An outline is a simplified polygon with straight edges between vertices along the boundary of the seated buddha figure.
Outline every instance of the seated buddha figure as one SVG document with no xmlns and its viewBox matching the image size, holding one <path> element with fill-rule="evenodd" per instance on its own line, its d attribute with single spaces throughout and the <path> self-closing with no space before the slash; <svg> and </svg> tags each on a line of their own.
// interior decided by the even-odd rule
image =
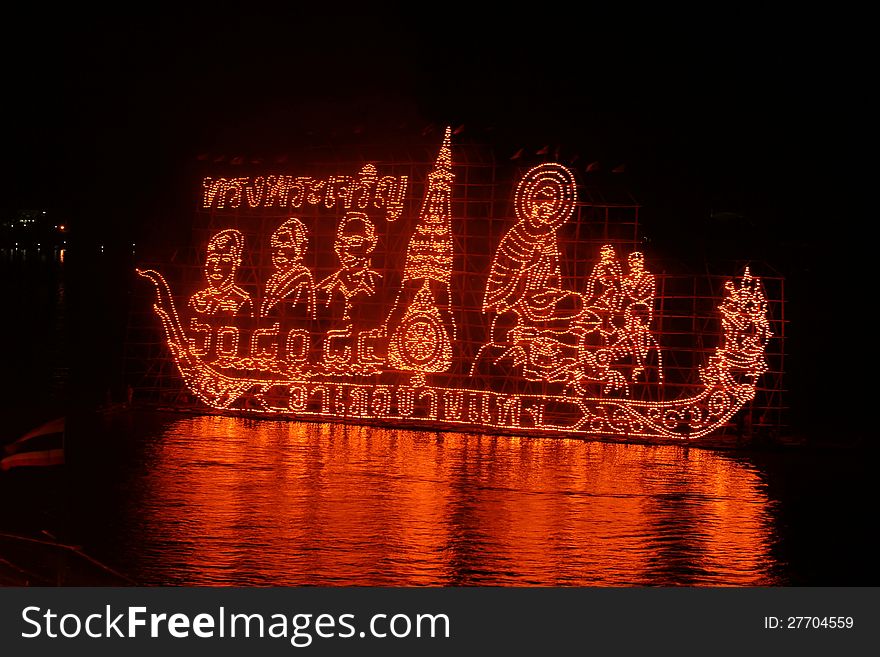
<svg viewBox="0 0 880 657">
<path fill-rule="evenodd" d="M 573 214 L 576 192 L 573 174 L 559 164 L 544 164 L 529 171 L 518 184 L 514 206 L 518 221 L 501 240 L 489 273 L 482 309 L 484 313 L 492 315 L 489 342 L 482 348 L 475 361 L 472 374 L 481 359 L 510 356 L 516 364 L 524 364 L 524 376 L 531 380 L 556 380 L 573 356 L 565 354 L 573 347 L 570 331 L 573 322 L 584 314 L 584 301 L 580 294 L 563 288 L 561 281 L 559 249 L 557 231 Z"/>
</svg>

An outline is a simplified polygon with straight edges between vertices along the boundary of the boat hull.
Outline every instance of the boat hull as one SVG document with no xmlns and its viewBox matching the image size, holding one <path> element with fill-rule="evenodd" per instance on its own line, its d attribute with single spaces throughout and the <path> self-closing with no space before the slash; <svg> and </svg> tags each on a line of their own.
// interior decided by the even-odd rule
<svg viewBox="0 0 880 657">
<path fill-rule="evenodd" d="M 280 416 L 316 420 L 331 420 L 467 430 L 555 435 L 601 436 L 622 439 L 691 441 L 720 431 L 743 406 L 755 397 L 757 379 L 764 370 L 763 357 L 767 334 L 758 342 L 751 338 L 745 347 L 739 333 L 753 335 L 755 323 L 766 323 L 766 309 L 759 312 L 737 296 L 737 288 L 732 285 L 721 309 L 727 319 L 747 306 L 751 317 L 744 311 L 725 324 L 724 342 L 700 371 L 701 388 L 700 393 L 671 401 L 653 402 L 625 398 L 501 393 L 466 385 L 455 388 L 425 384 L 380 384 L 373 382 L 317 380 L 309 377 L 272 377 L 236 375 L 202 359 L 193 350 L 184 331 L 166 280 L 156 271 L 148 270 L 137 272 L 154 284 L 158 296 L 154 309 L 161 320 L 169 348 L 187 388 L 208 407 L 222 411 L 234 411 L 257 416 Z M 741 289 L 756 285 L 746 272 Z"/>
</svg>

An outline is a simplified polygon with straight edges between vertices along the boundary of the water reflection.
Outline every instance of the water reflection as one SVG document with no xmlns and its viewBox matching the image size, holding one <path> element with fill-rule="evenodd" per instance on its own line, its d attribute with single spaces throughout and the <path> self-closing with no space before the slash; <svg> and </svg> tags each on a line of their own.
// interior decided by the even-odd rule
<svg viewBox="0 0 880 657">
<path fill-rule="evenodd" d="M 142 482 L 137 488 L 131 536 L 132 576 L 145 583 L 195 585 L 767 585 L 777 583 L 771 570 L 772 528 L 768 498 L 754 466 L 720 453 L 669 446 L 624 445 L 556 439 L 532 439 L 249 420 L 221 416 L 176 419 L 146 442 Z"/>
</svg>

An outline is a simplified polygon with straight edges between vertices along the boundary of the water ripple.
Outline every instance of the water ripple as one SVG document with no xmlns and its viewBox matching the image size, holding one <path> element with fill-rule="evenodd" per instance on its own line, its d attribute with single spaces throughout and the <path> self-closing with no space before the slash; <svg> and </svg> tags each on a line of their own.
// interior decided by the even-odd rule
<svg viewBox="0 0 880 657">
<path fill-rule="evenodd" d="M 146 583 L 194 585 L 599 585 L 768 585 L 778 583 L 773 572 L 771 506 L 755 467 L 720 453 L 669 446 L 648 446 L 396 430 L 323 424 L 254 421 L 225 417 L 177 418 L 146 437 L 144 461 L 150 464 L 135 490 L 139 521 L 132 524 L 130 540 L 139 545 L 135 576 Z"/>
</svg>

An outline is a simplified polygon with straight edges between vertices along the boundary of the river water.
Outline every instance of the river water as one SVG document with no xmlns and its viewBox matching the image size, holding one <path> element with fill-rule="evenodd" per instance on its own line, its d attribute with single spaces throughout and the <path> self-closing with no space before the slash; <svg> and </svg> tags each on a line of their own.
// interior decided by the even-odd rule
<svg viewBox="0 0 880 657">
<path fill-rule="evenodd" d="M 742 455 L 674 446 L 629 445 L 566 439 L 501 437 L 134 411 L 73 423 L 66 488 L 44 496 L 41 516 L 19 514 L 16 521 L 37 529 L 40 522 L 140 583 L 163 585 L 581 585 L 781 585 L 797 583 L 839 583 L 857 573 L 822 561 L 821 535 L 833 528 L 828 518 L 793 528 L 783 506 L 796 508 L 810 477 L 785 472 L 780 464 L 807 463 L 803 453 Z M 774 494 L 772 478 L 794 489 Z M 800 540 L 819 541 L 800 555 Z M 849 527 L 846 541 L 860 531 Z"/>
<path fill-rule="evenodd" d="M 254 421 L 225 417 L 168 418 L 144 434 L 123 498 L 112 503 L 133 510 L 118 529 L 123 565 L 134 578 L 148 583 L 287 585 L 474 585 L 772 584 L 781 581 L 774 571 L 772 506 L 758 470 L 748 463 L 708 451 L 557 440 L 402 431 L 337 425 Z"/>
<path fill-rule="evenodd" d="M 75 424 L 72 428 L 69 490 L 55 502 L 67 537 L 141 583 L 182 585 L 764 585 L 784 582 L 775 551 L 774 503 L 759 469 L 747 460 L 705 450 L 540 438 L 499 437 L 209 416 L 184 416 L 135 411 Z M 91 439 L 78 441 L 86 427 Z"/>
</svg>

